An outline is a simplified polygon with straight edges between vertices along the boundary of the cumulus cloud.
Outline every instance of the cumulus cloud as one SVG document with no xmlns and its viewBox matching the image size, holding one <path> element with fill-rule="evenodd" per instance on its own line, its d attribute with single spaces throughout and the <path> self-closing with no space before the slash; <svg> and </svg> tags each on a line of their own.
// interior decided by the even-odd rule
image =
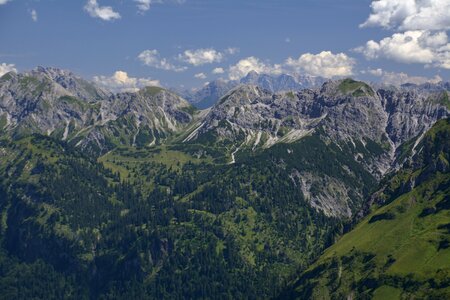
<svg viewBox="0 0 450 300">
<path fill-rule="evenodd" d="M 397 32 L 379 41 L 370 40 L 363 46 L 356 49 L 359 52 L 364 54 L 367 59 L 384 58 L 404 63 L 418 63 L 441 68 L 450 69 L 450 45 L 448 38 L 447 31 L 450 30 L 450 0 L 376 0 L 371 3 L 372 12 L 366 21 L 359 26 L 363 27 L 376 26 L 388 29 L 391 29 Z"/>
<path fill-rule="evenodd" d="M 247 75 L 250 71 L 255 71 L 259 73 L 272 74 L 282 74 L 282 65 L 273 65 L 267 64 L 263 62 L 258 58 L 251 56 L 253 57 L 248 57 L 239 61 L 236 65 L 229 67 L 229 78 L 232 80 L 237 80 Z"/>
<path fill-rule="evenodd" d="M 380 68 L 376 68 L 378 69 L 368 69 L 367 73 L 371 74 L 371 75 L 379 77 L 383 75 L 383 70 Z M 362 72 L 363 74 L 367 72 Z"/>
<path fill-rule="evenodd" d="M 226 49 L 225 50 L 224 52 L 229 55 L 235 55 L 235 54 L 239 53 L 240 49 L 239 51 L 239 48 L 234 47 L 230 47 Z"/>
<path fill-rule="evenodd" d="M 95 18 L 99 18 L 105 21 L 112 21 L 116 19 L 120 19 L 121 15 L 117 12 L 115 12 L 111 6 L 100 6 L 97 1 L 98 0 L 88 0 L 85 6 L 84 5 L 84 9 L 91 17 Z"/>
<path fill-rule="evenodd" d="M 160 86 L 160 81 L 147 78 L 136 78 L 128 76 L 127 72 L 121 71 L 116 71 L 111 77 L 103 76 L 94 76 L 94 81 L 97 85 L 115 93 L 122 92 L 135 92 L 147 86 Z"/>
<path fill-rule="evenodd" d="M 199 66 L 201 65 L 219 62 L 221 62 L 224 57 L 224 54 L 211 48 L 206 49 L 188 50 L 187 50 L 182 54 L 179 55 L 179 59 L 185 62 L 195 66 Z"/>
<path fill-rule="evenodd" d="M 149 7 L 156 3 L 163 3 L 163 1 L 161 0 L 134 0 L 135 3 L 136 1 L 136 5 L 140 13 L 144 13 L 151 8 Z"/>
<path fill-rule="evenodd" d="M 136 5 L 139 11 L 142 12 L 148 11 L 150 9 L 150 5 L 152 2 L 152 0 L 134 0 L 135 3 L 136 1 Z"/>
<path fill-rule="evenodd" d="M 213 69 L 212 73 L 215 74 L 223 74 L 225 72 L 223 68 L 219 67 L 214 69 Z"/>
<path fill-rule="evenodd" d="M 138 9 L 139 13 L 143 14 L 147 11 L 155 4 L 160 4 L 168 2 L 171 2 L 177 4 L 182 4 L 186 2 L 185 0 L 132 0 L 135 2 Z"/>
<path fill-rule="evenodd" d="M 205 79 L 208 77 L 203 73 L 197 73 L 199 74 L 195 74 L 194 77 L 198 79 Z"/>
<path fill-rule="evenodd" d="M 439 32 L 431 33 L 427 31 L 408 31 L 404 33 L 394 33 L 391 37 L 387 37 L 378 42 L 371 40 L 367 42 L 365 46 L 359 47 L 354 50 L 361 53 L 368 59 L 385 58 L 404 63 L 418 63 L 437 66 L 443 68 L 450 69 L 450 45 L 448 41 L 448 35 L 444 32 Z"/>
<path fill-rule="evenodd" d="M 222 51 L 218 51 L 212 48 L 199 49 L 187 50 L 183 53 L 178 55 L 178 59 L 184 62 L 195 66 L 199 66 L 201 65 L 221 62 L 223 60 L 229 55 L 234 55 L 239 52 L 239 48 L 229 47 Z"/>
<path fill-rule="evenodd" d="M 397 86 L 408 83 L 416 84 L 421 85 L 419 84 L 432 83 L 438 83 L 442 81 L 442 78 L 438 75 L 434 76 L 433 78 L 429 78 L 420 76 L 411 76 L 405 73 L 385 72 L 383 72 L 383 74 L 381 78 L 381 82 L 392 85 L 397 85 Z"/>
<path fill-rule="evenodd" d="M 0 0 L 0 5 L 6 4 L 8 2 L 13 0 Z"/>
<path fill-rule="evenodd" d="M 324 51 L 318 54 L 314 54 L 308 53 L 301 55 L 298 59 L 288 58 L 285 65 L 291 68 L 296 72 L 306 73 L 310 75 L 326 77 L 328 78 L 338 76 L 348 76 L 353 74 L 353 68 L 357 62 L 352 58 L 343 53 L 334 54 L 329 51 Z"/>
<path fill-rule="evenodd" d="M 343 53 L 334 54 L 329 51 L 323 51 L 323 52 L 316 54 L 307 53 L 303 54 L 296 59 L 292 58 L 288 58 L 283 64 L 272 64 L 266 63 L 255 57 L 250 57 L 240 60 L 236 65 L 229 67 L 229 78 L 232 80 L 237 80 L 247 75 L 250 71 L 254 71 L 265 74 L 278 75 L 282 73 L 302 73 L 314 76 L 320 76 L 329 78 L 347 76 L 353 75 L 353 69 L 357 62 L 352 58 Z"/>
<path fill-rule="evenodd" d="M 34 22 L 37 22 L 38 21 L 38 17 L 37 12 L 35 9 L 32 9 L 30 12 L 31 17 Z"/>
<path fill-rule="evenodd" d="M 450 1 L 446 0 L 376 0 L 371 3 L 372 12 L 369 17 L 364 23 L 360 25 L 362 27 L 375 26 L 406 31 L 411 30 L 450 30 Z"/>
<path fill-rule="evenodd" d="M 186 67 L 176 66 L 171 63 L 165 58 L 161 58 L 158 51 L 155 49 L 151 50 L 146 50 L 142 52 L 138 55 L 138 59 L 145 65 L 159 69 L 170 71 L 181 72 L 186 70 L 187 68 Z"/>
<path fill-rule="evenodd" d="M 7 73 L 12 71 L 17 73 L 17 69 L 16 69 L 14 64 L 9 64 L 4 63 L 0 64 L 0 77 Z"/>
<path fill-rule="evenodd" d="M 432 83 L 438 83 L 443 80 L 438 74 L 431 78 L 420 76 L 412 76 L 402 72 L 396 73 L 398 72 L 392 72 L 386 71 L 380 68 L 372 69 L 368 67 L 367 71 L 361 71 L 362 74 L 369 74 L 380 78 L 379 81 L 384 84 L 398 86 L 408 83 L 416 84 L 421 85 L 419 84 Z"/>
</svg>

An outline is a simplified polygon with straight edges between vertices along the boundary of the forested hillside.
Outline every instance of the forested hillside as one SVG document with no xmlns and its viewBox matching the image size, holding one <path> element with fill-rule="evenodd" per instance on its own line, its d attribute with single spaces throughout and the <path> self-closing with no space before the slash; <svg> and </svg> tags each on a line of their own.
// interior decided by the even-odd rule
<svg viewBox="0 0 450 300">
<path fill-rule="evenodd" d="M 2 202 L 2 242 L 1 284 L 7 298 L 41 295 L 47 297 L 135 297 L 166 298 L 189 297 L 219 297 L 256 298 L 273 296 L 296 271 L 304 267 L 341 232 L 341 221 L 328 217 L 309 206 L 284 169 L 265 159 L 257 159 L 237 165 L 213 165 L 204 161 L 163 162 L 152 159 L 132 165 L 133 155 L 123 154 L 131 160 L 121 167 L 122 173 L 111 171 L 66 144 L 47 137 L 35 135 L 13 142 L 3 140 L 1 146 Z"/>
<path fill-rule="evenodd" d="M 425 136 L 417 146 L 417 153 L 397 172 L 385 180 L 381 190 L 375 194 L 377 200 L 368 216 L 350 232 L 342 237 L 336 244 L 326 250 L 325 254 L 298 279 L 291 290 L 284 293 L 280 298 L 317 299 L 341 299 L 350 297 L 356 299 L 446 299 L 450 297 L 450 172 L 449 164 L 450 154 L 450 120 L 446 119 L 438 122 Z"/>
<path fill-rule="evenodd" d="M 442 136 L 447 121 L 442 121 L 425 136 L 426 131 L 437 121 L 449 116 L 448 91 L 439 86 L 412 89 L 374 88 L 366 83 L 349 79 L 328 82 L 316 89 L 274 93 L 252 85 L 240 86 L 229 92 L 211 109 L 199 111 L 173 92 L 155 87 L 148 87 L 136 92 L 110 94 L 69 72 L 51 68 L 41 68 L 26 74 L 7 74 L 0 79 L 0 287 L 6 299 L 42 298 L 93 299 L 181 299 L 185 298 L 266 299 L 285 294 L 309 298 L 316 294 L 313 283 L 303 279 L 291 289 L 293 282 L 316 261 L 324 250 L 340 239 L 336 247 L 344 249 L 338 259 L 350 253 L 369 253 L 376 256 L 378 249 L 369 244 L 357 251 L 340 246 L 350 235 L 339 238 L 375 206 L 380 209 L 355 229 L 394 223 L 420 209 L 436 210 L 422 219 L 447 218 L 445 204 L 448 164 L 448 146 Z M 416 194 L 410 208 L 395 208 L 395 212 L 385 211 L 400 200 L 384 205 L 407 192 Z M 338 298 L 348 292 L 344 283 L 340 291 L 328 290 L 322 294 Z M 434 251 L 446 258 L 446 239 L 433 241 L 441 250 Z M 422 191 L 424 185 L 433 187 L 431 194 Z M 397 260 L 396 253 L 387 253 Z"/>
</svg>

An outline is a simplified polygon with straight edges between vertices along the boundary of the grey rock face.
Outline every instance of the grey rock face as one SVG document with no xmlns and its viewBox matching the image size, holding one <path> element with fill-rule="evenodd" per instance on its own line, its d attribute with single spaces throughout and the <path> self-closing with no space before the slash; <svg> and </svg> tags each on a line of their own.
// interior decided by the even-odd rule
<svg viewBox="0 0 450 300">
<path fill-rule="evenodd" d="M 83 127 L 91 121 L 95 116 L 95 111 L 98 107 L 95 98 L 91 100 L 86 89 L 79 88 L 78 94 L 84 94 L 84 99 L 77 98 L 75 93 L 69 89 L 65 88 L 58 83 L 48 74 L 47 69 L 42 69 L 38 69 L 29 73 L 21 74 L 8 73 L 0 81 L 0 113 L 7 121 L 4 129 L 12 131 L 16 134 L 26 134 L 30 132 L 37 132 L 47 134 L 54 132 L 57 127 L 72 121 L 74 126 Z M 72 86 L 82 85 L 91 89 L 90 92 L 95 94 L 104 95 L 101 90 L 97 90 L 81 79 L 73 77 L 69 74 L 66 80 L 72 82 Z"/>
<path fill-rule="evenodd" d="M 326 78 L 302 75 L 291 75 L 283 74 L 276 76 L 265 74 L 260 74 L 254 71 L 251 71 L 239 81 L 228 81 L 221 79 L 212 81 L 202 88 L 194 92 L 185 91 L 180 94 L 199 109 L 205 109 L 214 106 L 220 98 L 224 96 L 233 89 L 240 85 L 254 85 L 259 87 L 272 93 L 284 91 L 296 91 L 308 88 L 319 87 L 326 82 Z"/>
<path fill-rule="evenodd" d="M 254 71 L 248 73 L 248 75 L 240 80 L 241 84 L 251 85 L 255 85 L 261 88 L 269 91 L 273 93 L 277 92 L 286 91 L 298 91 L 306 88 L 310 88 L 319 87 L 326 82 L 326 78 L 303 75 L 293 75 L 283 74 L 276 76 L 265 74 L 260 74 Z"/>
<path fill-rule="evenodd" d="M 90 82 L 85 80 L 69 71 L 50 67 L 46 68 L 42 67 L 37 67 L 36 70 L 31 71 L 28 75 L 35 77 L 46 76 L 54 82 L 62 87 L 69 92 L 75 97 L 89 102 L 102 100 L 106 98 L 112 94 L 96 86 Z"/>
<path fill-rule="evenodd" d="M 356 139 L 365 145 L 367 139 L 382 144 L 392 151 L 405 142 L 430 128 L 437 120 L 449 116 L 449 108 L 443 102 L 448 92 L 444 91 L 408 90 L 383 89 L 375 90 L 365 83 L 353 81 L 329 81 L 323 85 L 321 89 L 308 89 L 295 92 L 283 92 L 273 94 L 267 90 L 252 85 L 240 86 L 221 99 L 205 118 L 204 126 L 198 131 L 199 135 L 210 130 L 216 130 L 226 121 L 226 130 L 220 130 L 231 139 L 237 131 L 250 132 L 263 132 L 278 141 L 287 141 L 281 138 L 287 131 L 323 128 L 329 137 L 336 141 L 342 141 L 354 143 Z"/>
<path fill-rule="evenodd" d="M 189 103 L 175 94 L 160 88 L 154 87 L 146 88 L 136 93 L 128 93 L 113 95 L 78 77 L 69 72 L 51 68 L 38 68 L 31 72 L 23 74 L 10 73 L 0 78 L 0 118 L 5 121 L 2 130 L 16 136 L 38 133 L 49 135 L 71 142 L 85 149 L 96 149 L 95 152 L 103 152 L 117 144 L 134 145 L 137 139 L 140 145 L 155 143 L 175 132 L 191 122 L 194 110 Z"/>
<path fill-rule="evenodd" d="M 450 116 L 450 107 L 448 101 L 448 92 L 422 89 L 375 89 L 364 83 L 351 80 L 326 82 L 320 89 L 304 90 L 296 92 L 283 92 L 273 94 L 256 86 L 240 86 L 222 98 L 205 117 L 203 122 L 190 137 L 192 141 L 212 132 L 217 141 L 226 140 L 234 142 L 232 163 L 236 152 L 246 149 L 257 150 L 271 147 L 276 144 L 296 142 L 308 135 L 316 134 L 328 144 L 333 144 L 340 148 L 342 153 L 369 172 L 374 178 L 379 179 L 394 167 L 400 145 L 418 136 L 429 129 L 438 120 Z M 339 179 L 329 177 L 325 179 L 324 174 L 305 173 L 295 169 L 296 181 L 305 194 L 310 194 L 309 199 L 312 205 L 328 214 L 349 217 L 351 213 L 348 202 L 350 191 L 358 197 L 363 197 L 361 192 L 338 183 Z M 313 196 L 307 189 L 313 185 L 320 186 L 320 191 Z M 349 174 L 353 173 L 350 167 L 342 165 Z"/>
<path fill-rule="evenodd" d="M 51 68 L 38 68 L 33 71 L 22 74 L 9 73 L 0 78 L 0 133 L 18 137 L 35 133 L 49 135 L 77 146 L 92 154 L 99 155 L 121 145 L 141 147 L 165 142 L 171 135 L 179 133 L 184 142 L 196 141 L 205 136 L 214 138 L 213 143 L 227 141 L 231 164 L 236 162 L 236 153 L 243 150 L 256 151 L 270 148 L 277 144 L 286 145 L 288 155 L 302 155 L 289 149 L 289 144 L 297 142 L 310 135 L 319 136 L 325 145 L 330 145 L 339 153 L 339 157 L 348 156 L 349 160 L 341 159 L 340 168 L 353 180 L 359 180 L 357 167 L 378 180 L 399 163 L 399 149 L 402 144 L 414 138 L 416 144 L 420 142 L 420 136 L 438 120 L 450 116 L 449 85 L 444 83 L 437 85 L 408 86 L 400 88 L 388 87 L 374 87 L 362 82 L 350 80 L 328 81 L 319 88 L 304 89 L 271 93 L 271 89 L 283 89 L 299 82 L 298 78 L 281 76 L 275 81 L 270 77 L 251 72 L 246 80 L 258 82 L 258 85 L 240 85 L 229 91 L 209 110 L 198 112 L 185 100 L 174 93 L 157 87 L 149 87 L 135 93 L 122 93 L 114 95 L 101 89 L 69 72 Z M 330 215 L 349 217 L 357 200 L 363 197 L 363 192 L 344 184 L 333 174 L 321 174 L 298 169 L 292 171 L 292 179 L 312 205 Z M 231 86 L 217 84 L 217 88 L 212 86 L 204 95 L 221 94 Z"/>
<path fill-rule="evenodd" d="M 194 92 L 186 93 L 182 93 L 183 96 L 196 107 L 199 109 L 205 109 L 214 106 L 219 99 L 239 84 L 237 81 L 227 81 L 220 79 L 211 82 L 202 88 Z"/>
<path fill-rule="evenodd" d="M 398 146 L 402 143 L 414 137 L 430 128 L 437 120 L 447 117 L 449 109 L 442 101 L 448 93 L 445 91 L 433 92 L 429 92 L 425 90 L 413 90 L 410 89 L 406 90 L 395 91 L 391 90 L 379 90 L 380 95 L 384 101 L 384 109 L 389 114 L 389 118 L 386 131 L 387 131 L 392 141 Z"/>
</svg>

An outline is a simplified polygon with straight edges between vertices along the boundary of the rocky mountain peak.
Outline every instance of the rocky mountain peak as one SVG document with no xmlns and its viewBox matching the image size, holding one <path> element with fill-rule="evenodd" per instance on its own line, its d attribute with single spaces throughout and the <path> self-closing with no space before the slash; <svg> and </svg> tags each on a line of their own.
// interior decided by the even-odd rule
<svg viewBox="0 0 450 300">
<path fill-rule="evenodd" d="M 31 76 L 38 78 L 44 76 L 48 78 L 53 82 L 59 85 L 72 95 L 78 98 L 89 102 L 101 100 L 111 95 L 110 93 L 97 86 L 90 82 L 76 75 L 70 71 L 52 67 L 38 67 L 27 74 Z"/>
<path fill-rule="evenodd" d="M 48 76 L 52 79 L 56 81 L 57 77 L 77 77 L 75 74 L 68 70 L 66 70 L 54 67 L 47 67 L 39 66 L 37 67 L 28 73 L 31 74 L 44 74 Z"/>
<path fill-rule="evenodd" d="M 192 121 L 195 110 L 188 102 L 173 92 L 157 87 L 147 87 L 135 93 L 122 93 L 115 95 L 98 88 L 92 83 L 70 72 L 54 68 L 47 68 L 39 67 L 34 70 L 20 74 L 7 76 L 0 81 L 0 117 L 6 124 L 0 130 L 4 130 L 15 136 L 20 136 L 32 133 L 38 133 L 52 136 L 73 143 L 89 152 L 97 153 L 106 151 L 114 145 L 137 145 L 141 146 L 156 143 L 181 129 Z"/>
<path fill-rule="evenodd" d="M 260 74 L 254 71 L 251 71 L 244 77 L 240 81 L 241 84 L 256 85 L 273 93 L 277 92 L 286 91 L 295 91 L 307 88 L 314 88 L 319 87 L 326 81 L 324 78 L 305 75 L 293 74 L 295 75 L 287 74 L 272 75 L 268 74 Z"/>
<path fill-rule="evenodd" d="M 330 80 L 324 83 L 320 89 L 320 93 L 324 96 L 331 98 L 354 97 L 374 97 L 376 93 L 375 88 L 364 82 L 355 80 L 351 78 L 345 78 L 347 79 L 335 80 Z"/>
<path fill-rule="evenodd" d="M 241 80 L 240 79 L 241 83 L 246 83 L 255 82 L 258 78 L 260 75 L 259 73 L 253 70 L 252 70 L 244 77 Z"/>
<path fill-rule="evenodd" d="M 239 80 L 230 80 L 218 79 L 210 82 L 203 87 L 195 91 L 190 90 L 180 91 L 184 98 L 185 98 L 192 103 L 199 109 L 203 109 L 211 107 L 219 101 L 226 94 L 240 85 L 254 85 L 259 87 L 272 93 L 291 91 L 296 91 L 308 88 L 319 88 L 326 80 L 325 78 L 300 74 L 285 74 L 275 75 L 260 73 L 251 70 L 248 74 Z"/>
<path fill-rule="evenodd" d="M 226 104 L 229 105 L 231 104 L 236 105 L 244 105 L 252 102 L 256 99 L 266 96 L 270 96 L 272 94 L 268 91 L 263 89 L 256 85 L 240 85 L 232 90 L 219 101 L 218 106 Z"/>
</svg>

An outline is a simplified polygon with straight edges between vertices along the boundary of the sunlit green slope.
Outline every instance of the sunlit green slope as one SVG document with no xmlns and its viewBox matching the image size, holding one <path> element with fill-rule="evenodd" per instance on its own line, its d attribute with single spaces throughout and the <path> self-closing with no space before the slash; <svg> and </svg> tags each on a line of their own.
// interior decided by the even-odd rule
<svg viewBox="0 0 450 300">
<path fill-rule="evenodd" d="M 390 178 L 377 196 L 389 204 L 378 207 L 350 232 L 342 237 L 336 244 L 329 248 L 317 262 L 297 280 L 293 289 L 283 294 L 283 298 L 319 299 L 450 299 L 450 180 L 449 167 L 450 145 L 450 121 L 446 119 L 437 123 L 417 146 L 412 160 L 394 176 Z"/>
</svg>

